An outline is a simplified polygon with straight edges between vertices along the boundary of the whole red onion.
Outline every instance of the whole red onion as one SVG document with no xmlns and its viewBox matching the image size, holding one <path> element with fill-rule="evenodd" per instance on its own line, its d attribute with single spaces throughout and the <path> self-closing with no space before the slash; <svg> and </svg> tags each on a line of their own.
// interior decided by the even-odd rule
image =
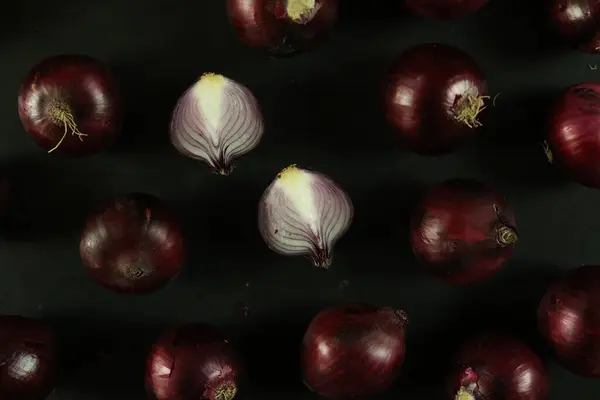
<svg viewBox="0 0 600 400">
<path fill-rule="evenodd" d="M 338 13 L 338 0 L 226 0 L 228 18 L 240 40 L 251 46 L 265 49 L 275 56 L 290 55 L 302 51 L 309 50 L 321 41 L 332 29 L 337 19 Z"/>
<path fill-rule="evenodd" d="M 57 341 L 53 329 L 37 321 L 19 316 L 0 316 L 0 399 L 39 400 L 44 399 L 53 391 L 58 367 Z"/>
<path fill-rule="evenodd" d="M 386 117 L 405 143 L 412 151 L 426 155 L 437 155 L 452 152 L 462 145 L 466 140 L 475 135 L 481 124 L 479 120 L 482 111 L 486 108 L 484 102 L 488 98 L 486 85 L 482 71 L 472 58 L 464 52 L 449 45 L 428 43 L 409 48 L 395 60 L 388 74 L 385 95 Z"/>
<path fill-rule="evenodd" d="M 86 55 L 57 55 L 45 59 L 33 67 L 23 82 L 18 97 L 18 111 L 23 127 L 42 148 L 69 156 L 79 156 L 88 155 L 103 150 L 114 142 L 120 131 L 122 120 L 121 101 L 117 82 L 106 66 L 100 61 Z"/>
<path fill-rule="evenodd" d="M 600 377 L 600 266 L 582 266 L 571 271 L 549 287 L 540 302 L 537 312 L 538 322 L 541 333 L 552 348 L 560 361 L 571 371 L 581 376 L 588 377 Z"/>
<path fill-rule="evenodd" d="M 473 283 L 491 277 L 511 256 L 518 238 L 514 215 L 503 196 L 493 189 L 478 181 L 462 179 L 455 179 L 440 184 L 428 191 L 420 201 L 411 219 L 410 239 L 413 251 L 418 260 L 422 262 L 432 274 L 445 283 L 456 285 Z"/>
<path fill-rule="evenodd" d="M 160 337 L 154 346 L 147 362 L 146 383 L 148 390 L 156 400 L 231 400 L 238 394 L 240 377 L 243 372 L 243 365 L 232 346 L 215 327 L 204 324 L 189 324 L 178 327 L 167 332 Z"/>
<path fill-rule="evenodd" d="M 462 17 L 478 10 L 487 4 L 488 0 L 406 0 L 406 6 L 411 10 L 422 15 L 430 18 L 445 19 L 452 19 Z"/>
<path fill-rule="evenodd" d="M 356 396 L 372 396 L 387 389 L 398 376 L 405 357 L 405 333 L 408 321 L 406 312 L 388 307 L 381 308 L 366 304 L 351 303 L 330 307 L 320 312 L 311 322 L 304 336 L 302 350 L 302 368 L 305 385 L 327 399 L 344 399 Z"/>
<path fill-rule="evenodd" d="M 600 53 L 600 0 L 548 0 L 550 7 L 550 19 L 552 24 L 558 33 L 563 37 L 573 46 L 583 51 L 591 53 Z"/>
<path fill-rule="evenodd" d="M 568 88 L 560 97 L 553 110 L 552 115 L 547 131 L 546 151 L 550 162 L 554 162 L 573 180 L 589 187 L 600 188 L 600 142 L 597 138 L 600 134 L 600 83 L 582 83 Z"/>
<path fill-rule="evenodd" d="M 127 293 L 143 293 L 153 291 L 162 287 L 178 274 L 183 265 L 185 257 L 184 240 L 181 226 L 167 205 L 153 195 L 137 193 L 133 193 L 114 200 L 89 218 L 80 240 L 80 254 L 84 265 L 96 281 L 113 291 Z"/>
<path fill-rule="evenodd" d="M 511 336 L 497 333 L 485 333 L 467 342 L 460 350 L 455 359 L 455 366 L 452 370 L 448 379 L 447 388 L 449 398 L 456 400 L 544 400 L 548 393 L 548 380 L 541 360 L 521 341 Z"/>
</svg>

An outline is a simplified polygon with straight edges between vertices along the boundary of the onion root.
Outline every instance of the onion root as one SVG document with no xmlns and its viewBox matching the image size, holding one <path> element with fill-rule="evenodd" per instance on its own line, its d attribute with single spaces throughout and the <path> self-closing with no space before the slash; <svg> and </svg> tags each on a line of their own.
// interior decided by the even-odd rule
<svg viewBox="0 0 600 400">
<path fill-rule="evenodd" d="M 57 149 L 62 143 L 66 137 L 70 128 L 72 135 L 77 135 L 81 142 L 83 141 L 83 137 L 88 135 L 81 132 L 78 127 L 76 123 L 72 112 L 69 106 L 65 104 L 61 103 L 57 103 L 52 105 L 48 112 L 51 117 L 53 121 L 64 126 L 64 133 L 57 145 L 47 152 L 50 153 Z"/>
<path fill-rule="evenodd" d="M 237 390 L 235 386 L 231 384 L 225 384 L 215 389 L 214 392 L 213 400 L 230 400 L 234 399 L 237 392 Z"/>
<path fill-rule="evenodd" d="M 309 22 L 315 15 L 321 6 L 316 0 L 288 0 L 287 4 L 286 13 L 289 18 L 293 21 L 300 24 L 305 24 Z"/>
<path fill-rule="evenodd" d="M 549 145 L 547 141 L 544 141 L 543 144 L 543 150 L 549 163 L 552 164 L 554 160 L 552 152 Z"/>
<path fill-rule="evenodd" d="M 455 400 L 475 400 L 475 398 L 472 393 L 463 387 L 461 386 L 458 392 L 456 393 Z"/>
<path fill-rule="evenodd" d="M 467 94 L 463 99 L 461 99 L 456 112 L 455 119 L 459 122 L 463 123 L 470 128 L 474 128 L 482 126 L 481 122 L 478 119 L 479 114 L 487 107 L 483 104 L 483 100 L 490 99 L 490 96 L 475 96 L 471 94 Z"/>
</svg>

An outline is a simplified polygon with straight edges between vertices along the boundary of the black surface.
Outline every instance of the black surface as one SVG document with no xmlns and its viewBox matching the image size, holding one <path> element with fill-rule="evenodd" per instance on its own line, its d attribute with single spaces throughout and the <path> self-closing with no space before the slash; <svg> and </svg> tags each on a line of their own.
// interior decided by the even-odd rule
<svg viewBox="0 0 600 400">
<path fill-rule="evenodd" d="M 313 53 L 282 60 L 270 60 L 238 43 L 227 23 L 222 1 L 116 0 L 15 2 L 1 13 L 0 111 L 3 143 L 0 153 L 16 192 L 12 221 L 0 246 L 0 313 L 18 313 L 45 319 L 57 326 L 63 343 L 64 373 L 51 400 L 146 399 L 142 377 L 148 347 L 160 329 L 177 322 L 205 321 L 220 325 L 235 341 L 249 365 L 251 384 L 246 399 L 315 399 L 298 377 L 298 346 L 309 320 L 321 307 L 350 299 L 405 308 L 411 318 L 404 376 L 384 399 L 440 399 L 444 367 L 459 342 L 482 329 L 498 327 L 520 334 L 546 362 L 551 382 L 550 400 L 599 398 L 600 382 L 581 379 L 567 372 L 552 359 L 535 330 L 535 306 L 548 282 L 561 271 L 600 259 L 600 192 L 565 181 L 547 162 L 537 141 L 542 136 L 545 108 L 560 89 L 585 80 L 600 79 L 600 72 L 587 68 L 600 60 L 559 46 L 540 24 L 543 14 L 538 1 L 494 0 L 480 12 L 462 20 L 440 22 L 407 15 L 392 1 L 343 0 L 342 17 L 331 39 Z M 471 54 L 486 72 L 491 93 L 501 93 L 480 137 L 455 155 L 431 159 L 404 152 L 384 121 L 379 86 L 392 58 L 410 45 L 433 41 L 455 45 Z M 514 207 L 521 236 L 514 259 L 490 281 L 465 288 L 452 288 L 437 282 L 416 265 L 407 245 L 408 213 L 422 187 L 455 177 L 479 178 L 500 188 Z M 87 53 L 112 65 L 125 92 L 127 120 L 121 142 L 108 153 L 73 161 L 44 153 L 22 130 L 16 111 L 16 98 L 20 82 L 34 62 L 55 53 Z M 89 278 L 78 259 L 78 236 L 88 209 L 110 198 L 131 191 L 146 191 L 164 198 L 180 210 L 187 224 L 191 255 L 184 273 L 166 289 L 146 296 L 122 296 L 105 290 Z M 355 224 L 337 246 L 331 271 L 316 270 L 304 259 L 287 258 L 270 252 L 259 236 L 255 218 L 259 196 L 280 169 L 293 162 L 314 168 L 331 176 L 348 190 L 356 206 Z M 179 155 L 168 143 L 167 128 L 171 111 L 179 94 L 204 71 L 218 72 L 248 85 L 262 102 L 268 130 L 261 146 L 239 162 L 230 178 L 213 175 L 206 166 Z"/>
</svg>

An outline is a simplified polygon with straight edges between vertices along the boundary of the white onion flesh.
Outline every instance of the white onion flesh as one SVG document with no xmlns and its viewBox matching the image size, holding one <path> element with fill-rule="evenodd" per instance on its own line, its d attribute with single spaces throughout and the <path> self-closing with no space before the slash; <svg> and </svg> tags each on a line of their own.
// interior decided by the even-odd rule
<svg viewBox="0 0 600 400">
<path fill-rule="evenodd" d="M 242 84 L 218 74 L 206 73 L 180 97 L 173 112 L 170 129 L 171 142 L 179 152 L 191 158 L 204 161 L 216 172 L 223 175 L 227 175 L 231 172 L 233 160 L 244 154 L 248 153 L 258 145 L 264 133 L 264 123 L 261 110 L 257 100 L 250 90 Z"/>
<path fill-rule="evenodd" d="M 315 266 L 328 268 L 332 260 L 332 251 L 335 244 L 350 226 L 353 218 L 354 208 L 349 196 L 341 187 L 328 177 L 320 173 L 300 168 L 293 165 L 280 172 L 264 193 L 259 203 L 259 229 L 264 240 L 273 251 L 285 255 L 296 256 L 301 255 L 309 257 Z"/>
</svg>

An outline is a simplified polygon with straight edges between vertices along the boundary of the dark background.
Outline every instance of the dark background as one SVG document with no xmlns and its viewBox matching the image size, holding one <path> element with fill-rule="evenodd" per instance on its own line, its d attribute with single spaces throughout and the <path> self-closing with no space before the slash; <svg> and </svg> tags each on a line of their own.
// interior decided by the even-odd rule
<svg viewBox="0 0 600 400">
<path fill-rule="evenodd" d="M 51 400 L 144 399 L 143 373 L 146 355 L 159 330 L 175 322 L 206 321 L 221 326 L 232 338 L 247 361 L 252 385 L 244 399 L 312 399 L 317 397 L 303 387 L 298 370 L 299 342 L 310 319 L 324 306 L 352 299 L 404 308 L 410 316 L 407 356 L 402 380 L 382 399 L 442 399 L 443 372 L 459 342 L 482 330 L 497 328 L 517 333 L 546 361 L 551 383 L 550 400 L 599 398 L 600 382 L 578 378 L 555 363 L 535 332 L 535 306 L 549 281 L 566 269 L 600 260 L 600 193 L 567 181 L 546 162 L 540 143 L 548 105 L 559 91 L 574 83 L 600 78 L 588 65 L 600 63 L 599 57 L 584 55 L 560 45 L 541 23 L 543 13 L 538 0 L 494 0 L 480 12 L 458 21 L 440 22 L 407 14 L 392 0 L 342 0 L 341 19 L 330 39 L 313 53 L 275 61 L 239 44 L 228 26 L 222 0 L 150 0 L 26 1 L 5 7 L 0 17 L 0 78 L 1 161 L 12 180 L 14 192 L 11 223 L 0 246 L 0 311 L 48 319 L 58 330 L 63 344 L 64 373 Z M 391 60 L 409 46 L 434 41 L 452 44 L 471 54 L 486 73 L 491 93 L 501 93 L 478 138 L 454 155 L 436 158 L 421 157 L 404 151 L 383 119 L 379 86 Z M 463 288 L 448 287 L 431 278 L 414 261 L 407 244 L 407 220 L 412 206 L 423 187 L 454 177 L 478 178 L 498 187 L 514 206 L 521 237 L 514 259 L 490 281 Z M 55 53 L 85 53 L 111 64 L 121 82 L 126 98 L 126 122 L 121 142 L 108 152 L 76 161 L 46 154 L 23 131 L 16 112 L 19 84 L 34 63 Z M 89 278 L 78 259 L 78 238 L 87 210 L 111 197 L 133 191 L 145 191 L 162 197 L 182 212 L 190 242 L 190 260 L 184 272 L 165 289 L 145 296 L 116 295 L 104 289 Z M 292 162 L 329 174 L 349 192 L 357 209 L 354 224 L 337 246 L 331 270 L 316 270 L 307 260 L 280 256 L 269 251 L 257 232 L 256 217 L 258 198 L 278 171 Z M 229 179 L 211 174 L 207 166 L 177 154 L 166 137 L 170 113 L 179 95 L 206 71 L 218 72 L 248 85 L 261 102 L 268 127 L 261 146 L 240 161 Z"/>
</svg>

